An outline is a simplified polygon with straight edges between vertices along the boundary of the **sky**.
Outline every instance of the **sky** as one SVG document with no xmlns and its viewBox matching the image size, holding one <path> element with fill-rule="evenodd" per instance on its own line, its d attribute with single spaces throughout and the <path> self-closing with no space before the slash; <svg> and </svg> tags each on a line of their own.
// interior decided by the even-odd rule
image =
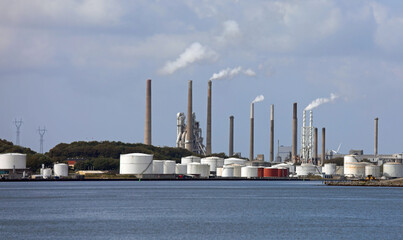
<svg viewBox="0 0 403 240">
<path fill-rule="evenodd" d="M 281 1 L 224 1 L 80 0 L 0 0 L 0 138 L 16 142 L 15 119 L 22 119 L 20 144 L 39 152 L 38 127 L 47 127 L 43 150 L 47 151 L 58 144 L 76 141 L 120 141 L 130 143 L 139 143 L 144 141 L 146 79 L 152 79 L 152 144 L 159 146 L 176 146 L 176 113 L 187 111 L 187 80 L 193 80 L 193 109 L 205 135 L 208 79 L 213 79 L 212 140 L 212 152 L 228 152 L 229 116 L 234 115 L 234 151 L 249 156 L 249 123 L 250 105 L 257 95 L 264 95 L 264 100 L 255 104 L 255 154 L 269 154 L 270 104 L 275 105 L 275 145 L 292 145 L 292 103 L 298 102 L 298 126 L 302 127 L 302 111 L 316 99 L 323 98 L 324 103 L 313 108 L 314 126 L 320 129 L 326 127 L 326 149 L 337 149 L 341 143 L 340 152 L 347 153 L 351 149 L 362 149 L 369 154 L 374 152 L 374 118 L 379 117 L 379 154 L 403 152 L 401 136 L 403 132 L 401 104 L 403 99 L 403 1 L 327 1 L 323 0 Z M 300 128 L 298 146 L 300 147 Z"/>
</svg>

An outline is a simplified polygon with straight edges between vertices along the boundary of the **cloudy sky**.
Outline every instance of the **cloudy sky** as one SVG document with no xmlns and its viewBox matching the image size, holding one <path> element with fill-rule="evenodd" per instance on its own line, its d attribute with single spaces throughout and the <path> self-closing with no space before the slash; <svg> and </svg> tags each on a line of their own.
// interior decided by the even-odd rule
<svg viewBox="0 0 403 240">
<path fill-rule="evenodd" d="M 379 153 L 403 153 L 402 139 L 403 44 L 403 1 L 326 1 L 320 0 L 292 1 L 143 1 L 73 0 L 69 1 L 39 0 L 0 0 L 0 137 L 15 142 L 14 118 L 22 118 L 21 144 L 39 151 L 38 127 L 46 126 L 45 151 L 62 142 L 67 143 L 80 140 L 109 140 L 136 143 L 144 140 L 145 86 L 147 77 L 152 79 L 152 143 L 161 146 L 174 146 L 176 138 L 176 113 L 186 112 L 187 98 L 187 80 L 193 80 L 194 110 L 205 132 L 206 124 L 207 80 L 213 78 L 213 152 L 228 152 L 229 115 L 235 116 L 235 151 L 247 157 L 249 153 L 249 114 L 251 101 L 262 93 L 265 101 L 255 104 L 255 154 L 262 153 L 268 157 L 270 104 L 275 104 L 275 138 L 283 145 L 291 145 L 292 113 L 292 102 L 298 102 L 299 126 L 302 126 L 302 110 L 316 99 L 337 96 L 334 100 L 314 108 L 314 125 L 319 128 L 327 127 L 327 149 L 336 149 L 341 144 L 341 152 L 347 152 L 351 149 L 363 149 L 367 153 L 373 153 L 374 137 L 374 118 L 379 117 L 380 136 Z"/>
</svg>

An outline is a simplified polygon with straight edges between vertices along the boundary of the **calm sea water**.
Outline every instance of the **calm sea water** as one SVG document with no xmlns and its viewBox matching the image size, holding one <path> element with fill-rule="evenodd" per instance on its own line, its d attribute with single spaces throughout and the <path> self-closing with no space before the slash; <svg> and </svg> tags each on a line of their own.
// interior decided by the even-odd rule
<svg viewBox="0 0 403 240">
<path fill-rule="evenodd" d="M 249 239 L 403 239 L 403 188 L 351 187 L 328 187 L 315 182 L 210 181 L 205 182 L 123 182 L 0 182 L 0 239 Z"/>
</svg>

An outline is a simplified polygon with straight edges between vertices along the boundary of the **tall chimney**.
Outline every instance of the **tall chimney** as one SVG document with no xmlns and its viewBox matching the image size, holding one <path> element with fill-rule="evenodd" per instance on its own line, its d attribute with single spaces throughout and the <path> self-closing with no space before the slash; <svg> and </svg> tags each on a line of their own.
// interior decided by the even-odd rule
<svg viewBox="0 0 403 240">
<path fill-rule="evenodd" d="M 314 153 L 313 160 L 315 164 L 317 164 L 318 158 L 318 129 L 316 128 L 314 128 L 314 143 L 315 141 L 314 145 L 315 143 L 314 147 L 315 149 L 314 148 Z"/>
<path fill-rule="evenodd" d="M 145 129 L 144 144 L 149 145 L 151 145 L 151 79 L 148 79 L 146 85 L 146 108 L 145 125 Z"/>
<path fill-rule="evenodd" d="M 211 155 L 212 152 L 211 147 L 211 101 L 212 95 L 211 97 L 212 87 L 212 82 L 210 79 L 208 82 L 208 94 L 207 113 L 207 123 L 206 142 L 206 153 L 207 155 Z"/>
<path fill-rule="evenodd" d="M 321 160 L 321 164 L 319 165 L 323 165 L 325 160 L 325 154 L 326 156 L 325 149 L 325 128 L 322 128 L 322 149 Z"/>
<path fill-rule="evenodd" d="M 292 143 L 292 160 L 294 163 L 297 162 L 297 103 L 293 103 L 293 126 Z"/>
<path fill-rule="evenodd" d="M 250 124 L 250 153 L 249 160 L 252 161 L 254 157 L 254 103 L 251 103 L 251 107 Z"/>
<path fill-rule="evenodd" d="M 186 135 L 185 146 L 186 149 L 192 152 L 193 150 L 193 120 L 192 101 L 192 80 L 189 80 L 188 85 L 188 100 L 187 119 L 187 126 L 186 131 L 187 131 Z"/>
<path fill-rule="evenodd" d="M 230 124 L 229 141 L 229 156 L 233 156 L 234 142 L 234 116 L 230 116 Z"/>
<path fill-rule="evenodd" d="M 374 156 L 377 157 L 378 153 L 378 118 L 375 118 L 375 139 L 374 152 Z"/>
<path fill-rule="evenodd" d="M 272 103 L 271 107 L 271 111 L 270 132 L 270 162 L 273 162 L 274 160 L 274 106 Z"/>
</svg>

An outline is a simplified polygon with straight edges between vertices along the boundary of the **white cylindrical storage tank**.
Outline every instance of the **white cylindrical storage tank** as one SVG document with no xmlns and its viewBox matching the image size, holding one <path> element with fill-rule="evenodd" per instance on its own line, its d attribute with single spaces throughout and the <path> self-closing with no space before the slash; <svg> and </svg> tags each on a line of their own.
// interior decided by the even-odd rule
<svg viewBox="0 0 403 240">
<path fill-rule="evenodd" d="M 365 166 L 369 164 L 370 163 L 362 162 L 347 162 L 344 167 L 344 175 L 347 177 L 364 177 L 365 175 Z"/>
<path fill-rule="evenodd" d="M 245 165 L 246 161 L 247 160 L 236 158 L 226 158 L 228 159 L 224 159 L 224 165 L 237 164 L 241 165 Z"/>
<path fill-rule="evenodd" d="M 386 177 L 392 178 L 396 178 L 403 177 L 403 166 L 401 163 L 389 162 L 391 163 L 387 163 L 383 164 L 383 175 Z"/>
<path fill-rule="evenodd" d="M 247 167 L 242 167 L 241 170 L 241 177 L 251 178 L 258 177 L 258 167 L 254 166 L 245 166 Z"/>
<path fill-rule="evenodd" d="M 222 172 L 222 177 L 233 177 L 234 175 L 234 167 L 232 166 L 224 166 Z"/>
<path fill-rule="evenodd" d="M 365 168 L 365 176 L 372 176 L 376 178 L 377 178 L 381 177 L 380 170 L 380 166 L 374 165 L 366 165 Z"/>
<path fill-rule="evenodd" d="M 7 153 L 3 154 L 0 154 L 0 169 L 26 169 L 26 154 L 14 153 Z"/>
<path fill-rule="evenodd" d="M 65 163 L 58 163 L 54 164 L 54 175 L 60 177 L 67 177 L 68 175 L 68 165 Z"/>
<path fill-rule="evenodd" d="M 52 169 L 50 168 L 46 168 L 42 170 L 44 171 L 43 172 L 42 175 L 44 179 L 47 179 L 51 177 L 52 173 Z"/>
<path fill-rule="evenodd" d="M 194 162 L 199 163 L 200 163 L 201 158 L 196 156 L 189 156 L 185 157 L 182 157 L 181 160 L 181 164 L 186 164 Z"/>
<path fill-rule="evenodd" d="M 175 170 L 175 174 L 183 175 L 187 174 L 187 164 L 176 164 Z"/>
<path fill-rule="evenodd" d="M 296 166 L 296 172 L 297 176 L 304 176 L 313 175 L 317 173 L 317 171 L 316 166 L 310 163 L 303 163 L 299 166 Z"/>
<path fill-rule="evenodd" d="M 222 176 L 223 168 L 217 168 L 216 172 L 216 176 L 221 177 Z"/>
<path fill-rule="evenodd" d="M 324 167 L 322 172 L 326 174 L 327 175 L 335 175 L 336 173 L 336 164 L 334 163 L 328 163 L 324 164 Z"/>
<path fill-rule="evenodd" d="M 164 172 L 164 161 L 162 160 L 153 160 L 152 169 L 153 167 L 152 173 L 155 174 L 163 174 Z"/>
<path fill-rule="evenodd" d="M 188 165 L 187 163 L 187 174 L 192 175 L 200 175 L 200 177 L 206 178 L 204 177 L 209 177 L 210 167 L 208 164 L 193 163 L 189 163 Z"/>
<path fill-rule="evenodd" d="M 209 157 L 205 158 L 202 158 L 201 160 L 201 164 L 208 164 L 210 167 L 210 172 L 216 172 L 218 166 L 219 167 L 223 167 L 224 163 L 224 159 L 217 157 Z"/>
<path fill-rule="evenodd" d="M 164 162 L 163 169 L 163 174 L 175 174 L 176 162 L 171 160 L 164 160 L 166 161 L 162 161 Z"/>
<path fill-rule="evenodd" d="M 279 163 L 281 164 L 272 165 L 273 168 L 286 168 L 288 169 L 288 173 L 295 173 L 295 166 L 290 164 L 284 163 Z"/>
<path fill-rule="evenodd" d="M 359 162 L 358 157 L 357 159 L 356 155 L 345 155 L 344 158 L 344 165 L 346 165 L 346 163 L 355 162 Z"/>
<path fill-rule="evenodd" d="M 120 157 L 120 174 L 152 174 L 153 168 L 152 164 L 153 156 L 154 155 L 139 153 L 132 153 L 128 154 L 121 154 Z"/>
<path fill-rule="evenodd" d="M 234 169 L 233 177 L 241 177 L 241 168 L 245 165 L 233 164 L 232 166 Z"/>
</svg>

